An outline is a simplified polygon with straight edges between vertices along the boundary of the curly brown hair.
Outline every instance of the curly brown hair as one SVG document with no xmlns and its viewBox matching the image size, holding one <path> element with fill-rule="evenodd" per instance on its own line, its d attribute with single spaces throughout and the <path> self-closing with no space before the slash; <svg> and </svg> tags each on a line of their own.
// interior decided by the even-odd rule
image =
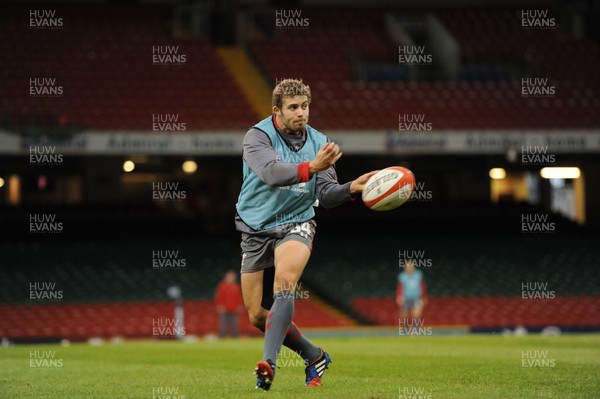
<svg viewBox="0 0 600 399">
<path fill-rule="evenodd" d="M 273 91 L 272 96 L 272 106 L 276 106 L 281 110 L 283 103 L 283 97 L 289 97 L 306 95 L 310 104 L 311 98 L 311 91 L 308 85 L 304 84 L 302 80 L 294 79 L 284 79 L 277 84 Z"/>
</svg>

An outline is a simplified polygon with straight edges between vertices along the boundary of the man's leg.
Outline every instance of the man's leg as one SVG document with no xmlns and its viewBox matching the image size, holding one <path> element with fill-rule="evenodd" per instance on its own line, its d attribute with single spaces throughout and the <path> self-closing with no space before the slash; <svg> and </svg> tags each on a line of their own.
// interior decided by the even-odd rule
<svg viewBox="0 0 600 399">
<path fill-rule="evenodd" d="M 241 273 L 241 285 L 244 304 L 250 321 L 255 327 L 264 332 L 266 319 L 269 311 L 261 307 L 263 291 L 263 278 L 264 270 L 261 270 L 253 272 Z"/>
<path fill-rule="evenodd" d="M 231 312 L 230 314 L 229 312 L 229 317 L 231 325 L 231 334 L 232 338 L 237 338 L 238 336 L 238 316 L 236 312 Z"/>
<path fill-rule="evenodd" d="M 294 294 L 299 280 L 310 256 L 310 249 L 303 241 L 289 240 L 282 243 L 275 248 L 275 255 L 274 302 L 267 317 L 263 362 L 275 361 L 285 339 L 288 346 L 304 358 L 307 366 L 305 370 L 306 378 L 305 387 L 320 387 L 322 383 L 321 377 L 331 360 L 327 353 L 316 347 L 301 334 L 297 326 L 291 321 L 294 313 Z"/>
<path fill-rule="evenodd" d="M 411 310 L 411 308 L 409 304 L 405 299 L 404 301 L 401 310 L 401 317 L 403 320 L 407 319 Z"/>
<path fill-rule="evenodd" d="M 264 332 L 265 330 L 265 321 L 269 312 L 261 306 L 263 295 L 263 281 L 264 269 L 259 271 L 245 272 L 241 274 L 241 284 L 243 300 L 247 311 L 250 322 L 257 328 Z M 257 364 L 254 373 L 257 378 L 256 389 L 260 388 L 269 391 L 274 377 L 275 367 L 273 362 L 269 363 L 261 360 Z"/>
<path fill-rule="evenodd" d="M 420 319 L 422 315 L 423 309 L 423 303 L 421 299 L 417 299 L 415 302 L 415 304 L 412 311 L 413 317 L 413 318 L 418 319 Z"/>
<path fill-rule="evenodd" d="M 220 338 L 224 338 L 226 334 L 226 322 L 227 324 L 226 314 L 225 312 L 221 312 L 220 314 L 219 312 L 219 325 L 220 323 L 219 336 Z"/>
<path fill-rule="evenodd" d="M 282 243 L 275 248 L 274 302 L 268 314 L 265 329 L 265 339 L 263 360 L 277 361 L 277 356 L 285 339 L 290 348 L 310 360 L 319 356 L 320 351 L 305 338 L 301 339 L 301 334 L 296 325 L 292 323 L 292 319 L 294 311 L 294 291 L 310 256 L 310 249 L 302 241 L 290 240 Z"/>
<path fill-rule="evenodd" d="M 274 301 L 273 289 L 275 285 L 275 268 L 272 267 L 260 270 L 253 270 L 252 265 L 256 264 L 256 256 L 246 256 L 245 271 L 243 266 L 241 276 L 241 285 L 243 298 L 249 319 L 254 326 L 264 332 L 269 311 L 267 308 L 272 308 Z M 284 344 L 302 357 L 310 364 L 319 365 L 317 361 L 321 356 L 322 351 L 305 338 L 294 323 L 290 322 L 286 329 Z M 263 360 L 258 362 L 255 373 L 258 378 L 257 388 L 269 390 L 275 371 L 274 364 L 277 360 L 275 355 L 270 364 Z M 260 251 L 264 255 L 258 258 L 263 265 L 266 263 L 275 264 L 273 248 L 269 252 L 266 248 Z M 252 248 L 258 245 L 242 248 L 249 253 Z M 308 245 L 296 242 L 307 250 Z M 307 254 L 304 264 L 306 264 L 310 253 Z M 283 288 L 283 284 L 277 284 Z M 281 247 L 285 242 L 280 244 Z M 301 271 L 297 278 L 301 275 Z"/>
<path fill-rule="evenodd" d="M 274 286 L 274 278 L 272 270 L 266 269 L 251 273 L 241 273 L 241 283 L 244 303 L 248 313 L 249 319 L 254 326 L 264 332 L 265 330 L 266 319 L 270 311 L 262 306 L 269 306 L 270 302 L 269 298 L 263 298 L 263 295 L 273 295 L 271 290 Z M 302 357 L 309 362 L 314 361 L 318 357 L 320 353 L 319 349 L 306 338 L 293 321 L 288 326 L 283 344 L 300 355 Z M 264 287 L 264 284 L 269 284 L 271 287 Z"/>
<path fill-rule="evenodd" d="M 287 330 L 283 345 L 294 351 L 304 359 L 307 364 L 311 363 L 319 358 L 321 351 L 309 340 L 303 335 L 297 325 L 292 321 Z"/>
</svg>

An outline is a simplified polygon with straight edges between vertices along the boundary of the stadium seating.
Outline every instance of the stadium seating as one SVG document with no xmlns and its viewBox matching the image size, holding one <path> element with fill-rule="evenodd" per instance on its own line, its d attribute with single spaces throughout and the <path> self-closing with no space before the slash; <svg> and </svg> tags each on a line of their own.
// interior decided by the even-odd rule
<svg viewBox="0 0 600 399">
<path fill-rule="evenodd" d="M 174 304 L 169 301 L 131 301 L 129 302 L 73 303 L 63 303 L 42 305 L 36 304 L 10 305 L 0 305 L 0 312 L 3 322 L 0 328 L 0 337 L 7 337 L 13 340 L 22 341 L 41 339 L 68 339 L 74 341 L 81 341 L 93 337 L 108 338 L 115 337 L 138 338 L 162 338 L 161 334 L 153 335 L 153 322 L 174 318 Z M 185 335 L 203 336 L 209 334 L 216 334 L 218 330 L 218 316 L 212 300 L 190 300 L 184 302 Z M 297 300 L 294 320 L 302 327 L 346 327 L 354 325 L 343 317 L 338 316 L 311 300 Z M 260 335 L 260 331 L 251 325 L 244 311 L 240 315 L 238 324 L 241 335 Z"/>
<path fill-rule="evenodd" d="M 435 14 L 459 42 L 462 55 L 462 70 L 458 81 L 410 81 L 406 69 L 397 64 L 397 46 L 384 30 L 384 12 L 377 10 L 308 9 L 303 12 L 310 22 L 310 29 L 266 29 L 266 35 L 252 37 L 247 48 L 271 82 L 287 77 L 303 78 L 313 88 L 312 122 L 323 129 L 396 129 L 398 113 L 423 113 L 435 129 L 481 128 L 582 128 L 600 125 L 599 80 L 594 73 L 600 54 L 597 43 L 558 36 L 555 31 L 522 29 L 517 10 L 452 10 Z M 61 117 L 63 123 L 103 130 L 151 130 L 153 113 L 176 113 L 189 129 L 246 129 L 258 118 L 216 54 L 215 48 L 207 38 L 174 37 L 169 31 L 169 9 L 162 6 L 146 6 L 143 12 L 130 6 L 103 7 L 101 13 L 95 5 L 74 6 L 69 10 L 57 10 L 65 16 L 65 27 L 41 34 L 7 13 L 0 24 L 0 48 L 6 56 L 0 69 L 0 85 L 3 89 L 2 121 L 11 126 L 32 123 L 51 124 Z M 29 98 L 29 77 L 53 77 L 65 89 L 61 99 Z M 556 85 L 556 96 L 548 98 L 526 98 L 521 95 L 522 77 L 549 77 Z M 152 64 L 152 47 L 175 45 L 188 59 L 181 65 L 160 66 Z M 267 9 L 269 17 L 257 25 L 265 27 L 265 20 L 273 21 L 274 10 Z M 295 48 L 294 53 L 281 54 L 281 48 Z M 47 52 L 36 51 L 41 42 Z M 557 54 L 568 62 L 555 62 Z M 10 43 L 19 42 L 17 49 Z"/>
<path fill-rule="evenodd" d="M 527 326 L 528 328 L 541 329 L 548 326 L 556 326 L 563 329 L 583 329 L 587 327 L 597 328 L 600 317 L 600 296 L 562 296 L 549 300 L 531 300 L 518 297 L 492 297 L 488 296 L 466 297 L 431 297 L 422 316 L 424 324 L 431 326 L 466 325 L 475 330 L 489 328 L 513 328 L 517 326 Z M 398 308 L 394 300 L 389 298 L 355 298 L 352 302 L 353 308 L 363 317 L 375 324 L 399 326 L 399 313 Z"/>
<path fill-rule="evenodd" d="M 413 207 L 408 213 L 387 223 L 399 226 L 396 232 L 356 239 L 356 225 L 367 226 L 373 231 L 378 231 L 379 225 L 373 216 L 368 220 L 357 211 L 350 224 L 340 226 L 341 221 L 320 220 L 321 234 L 315 245 L 305 278 L 307 283 L 329 300 L 368 323 L 394 325 L 398 324 L 398 311 L 394 298 L 398 275 L 402 270 L 400 263 L 401 256 L 419 259 L 428 289 L 430 300 L 424 315 L 427 322 L 436 325 L 467 325 L 474 328 L 513 327 L 520 324 L 530 327 L 556 325 L 566 328 L 597 326 L 598 314 L 599 283 L 594 260 L 600 255 L 596 243 L 598 236 L 578 234 L 571 222 L 556 219 L 556 234 L 514 234 L 522 228 L 518 223 L 521 213 L 536 212 L 534 207 L 512 205 L 489 207 L 478 206 L 457 208 L 449 207 Z M 523 299 L 523 284 L 534 283 L 547 284 L 547 290 L 555 296 L 551 301 Z"/>
<path fill-rule="evenodd" d="M 393 296 L 397 275 L 401 270 L 399 266 L 399 251 L 423 251 L 423 259 L 430 260 L 431 267 L 422 267 L 427 282 L 429 294 L 433 296 L 520 296 L 522 281 L 547 281 L 558 296 L 579 295 L 598 295 L 597 279 L 580 279 L 581 275 L 594 276 L 593 255 L 588 251 L 593 245 L 593 238 L 567 237 L 533 237 L 485 236 L 480 237 L 459 235 L 449 238 L 442 235 L 415 236 L 399 234 L 395 237 L 366 239 L 349 247 L 343 244 L 347 238 L 336 239 L 321 237 L 315 248 L 309 275 L 307 272 L 307 283 L 335 294 L 333 299 L 343 303 L 357 296 Z M 559 254 L 547 251 L 548 245 L 570 249 Z M 330 253 L 319 249 L 345 247 L 344 252 Z M 382 252 L 375 257 L 371 257 L 370 248 L 382 248 Z"/>
<path fill-rule="evenodd" d="M 373 215 L 356 209 L 350 225 L 344 225 L 345 218 L 335 218 L 335 210 L 319 216 L 319 236 L 315 243 L 311 260 L 301 281 L 312 297 L 298 301 L 297 317 L 302 326 L 352 326 L 354 322 L 330 310 L 319 298 L 370 324 L 396 325 L 398 314 L 393 298 L 402 255 L 424 259 L 423 271 L 431 300 L 423 317 L 433 325 L 466 325 L 477 328 L 557 325 L 566 328 L 589 328 L 597 325 L 600 293 L 596 261 L 600 256 L 596 235 L 577 235 L 578 228 L 564 219 L 556 218 L 556 234 L 518 234 L 520 215 L 524 212 L 536 212 L 536 208 L 524 205 L 468 206 L 412 205 L 410 213 L 398 212 L 394 220 L 388 215 Z M 216 333 L 217 322 L 212 299 L 216 285 L 227 269 L 237 269 L 240 253 L 237 238 L 231 240 L 206 237 L 189 238 L 181 229 L 182 237 L 167 239 L 141 234 L 144 230 L 162 231 L 159 218 L 150 218 L 151 224 L 145 229 L 144 219 L 150 217 L 142 212 L 135 219 L 126 211 L 97 215 L 105 225 L 94 219 L 95 230 L 110 231 L 112 239 L 72 235 L 53 240 L 50 236 L 26 243 L 7 235 L 0 245 L 1 262 L 12 266 L 0 269 L 0 281 L 12 281 L 0 289 L 0 319 L 8 321 L 0 326 L 0 336 L 25 339 L 66 336 L 77 340 L 92 335 L 148 336 L 148 320 L 173 314 L 173 304 L 167 293 L 168 286 L 179 285 L 185 298 L 186 327 L 191 334 Z M 52 282 L 64 295 L 58 302 L 30 300 L 30 283 Z M 555 294 L 551 300 L 522 299 L 522 285 L 529 282 L 543 283 Z M 368 215 L 370 227 L 411 226 L 383 235 L 362 238 L 356 235 L 356 224 L 365 223 Z M 154 268 L 153 251 L 178 251 L 172 258 L 185 260 L 185 267 Z M 17 231 L 25 215 L 2 214 L 8 231 Z M 75 231 L 85 231 L 84 227 L 76 228 L 78 211 L 64 214 L 68 226 Z M 243 316 L 241 330 L 245 333 L 256 333 Z M 119 225 L 137 227 L 138 232 L 115 229 Z M 490 233 L 481 231 L 481 226 L 487 226 Z M 452 224 L 459 218 L 461 226 Z"/>
<path fill-rule="evenodd" d="M 39 109 L 66 113 L 70 124 L 102 130 L 152 130 L 152 115 L 171 113 L 179 115 L 179 122 L 186 123 L 187 129 L 216 129 L 223 130 L 250 126 L 256 118 L 242 93 L 235 85 L 217 56 L 213 47 L 206 38 L 189 39 L 173 37 L 169 32 L 168 18 L 172 11 L 162 6 L 137 7 L 127 6 L 107 6 L 103 5 L 71 6 L 56 12 L 64 18 L 64 28 L 55 30 L 43 31 L 33 29 L 15 16 L 29 11 L 19 7 L 15 12 L 5 14 L 0 25 L 0 47 L 5 55 L 0 72 L 0 85 L 4 92 L 2 104 L 8 125 L 33 123 L 27 116 Z M 37 77 L 55 78 L 58 86 L 63 86 L 64 94 L 59 98 L 35 98 L 29 96 L 29 79 Z M 178 46 L 178 53 L 186 56 L 182 65 L 160 65 L 153 63 L 153 49 L 157 46 Z M 36 51 L 41 44 L 46 51 Z"/>
<path fill-rule="evenodd" d="M 180 286 L 184 299 L 186 334 L 204 335 L 216 333 L 218 328 L 217 313 L 212 299 L 216 285 L 228 269 L 234 269 L 239 262 L 239 250 L 234 249 L 224 240 L 185 240 L 103 241 L 76 241 L 66 240 L 22 244 L 5 243 L 1 245 L 3 260 L 11 263 L 12 267 L 0 270 L 1 281 L 12 281 L 11 285 L 3 285 L 0 291 L 0 317 L 3 321 L 0 331 L 0 335 L 14 339 L 61 338 L 80 340 L 95 336 L 107 338 L 113 336 L 136 337 L 152 337 L 152 319 L 173 317 L 174 303 L 168 298 L 167 288 L 172 285 Z M 344 316 L 332 311 L 305 287 L 306 291 L 297 302 L 295 319 L 301 326 L 340 327 L 354 325 L 353 321 Z M 30 284 L 55 283 L 51 291 L 61 291 L 60 300 L 38 301 L 30 299 Z M 154 268 L 153 251 L 178 251 L 174 259 L 185 260 L 185 267 Z M 244 312 L 240 318 L 240 332 L 247 335 L 260 333 L 248 321 Z"/>
<path fill-rule="evenodd" d="M 286 77 L 303 78 L 313 88 L 314 104 L 311 114 L 315 124 L 325 129 L 396 129 L 398 113 L 423 113 L 436 129 L 478 128 L 565 128 L 598 126 L 600 122 L 597 115 L 600 101 L 595 94 L 598 88 L 598 81 L 591 72 L 598 61 L 599 48 L 596 43 L 559 39 L 552 31 L 522 29 L 520 16 L 516 10 L 458 11 L 440 12 L 438 16 L 459 42 L 464 57 L 460 81 L 410 82 L 402 79 L 406 74 L 397 63 L 397 47 L 384 32 L 383 13 L 363 10 L 344 11 L 314 9 L 304 11 L 310 19 L 310 30 L 278 29 L 272 37 L 257 37 L 251 41 L 251 51 L 272 81 Z M 556 96 L 551 98 L 524 98 L 521 94 L 521 79 L 525 77 L 548 77 L 557 82 Z M 379 60 L 389 81 L 384 82 L 355 80 L 352 58 L 358 55 L 367 60 Z M 503 63 L 522 63 L 529 59 L 529 65 L 521 72 L 510 72 L 510 68 L 501 69 Z M 556 53 L 567 59 L 581 62 L 555 62 Z M 281 48 L 295 48 L 294 54 L 281 54 Z"/>
</svg>

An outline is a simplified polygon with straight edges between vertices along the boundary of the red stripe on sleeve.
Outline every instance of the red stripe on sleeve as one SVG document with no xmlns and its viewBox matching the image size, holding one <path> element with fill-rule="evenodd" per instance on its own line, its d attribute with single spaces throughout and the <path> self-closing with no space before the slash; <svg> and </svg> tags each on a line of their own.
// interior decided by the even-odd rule
<svg viewBox="0 0 600 399">
<path fill-rule="evenodd" d="M 301 163 L 298 166 L 298 172 L 297 174 L 299 183 L 303 182 L 307 182 L 310 181 L 309 166 L 309 161 Z"/>
</svg>

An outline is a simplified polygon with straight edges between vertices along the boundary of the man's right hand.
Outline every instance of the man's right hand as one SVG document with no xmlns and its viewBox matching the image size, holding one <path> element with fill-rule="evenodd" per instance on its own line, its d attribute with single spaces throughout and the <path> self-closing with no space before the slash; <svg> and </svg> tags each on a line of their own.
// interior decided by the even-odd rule
<svg viewBox="0 0 600 399">
<path fill-rule="evenodd" d="M 309 172 L 311 175 L 320 171 L 325 170 L 334 165 L 337 160 L 339 160 L 343 153 L 340 150 L 338 145 L 332 142 L 328 142 L 318 152 L 316 156 L 313 160 L 309 162 Z"/>
</svg>

